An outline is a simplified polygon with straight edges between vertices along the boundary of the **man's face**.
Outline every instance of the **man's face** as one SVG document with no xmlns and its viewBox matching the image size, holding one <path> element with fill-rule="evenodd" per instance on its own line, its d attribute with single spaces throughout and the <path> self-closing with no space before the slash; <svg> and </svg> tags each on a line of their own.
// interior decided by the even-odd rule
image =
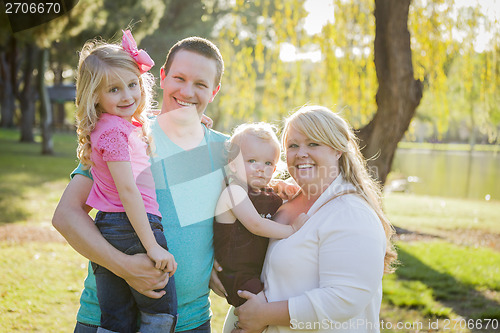
<svg viewBox="0 0 500 333">
<path fill-rule="evenodd" d="M 164 73 L 164 69 L 161 70 L 161 83 L 163 90 L 163 97 L 162 112 L 166 112 L 185 107 L 195 106 L 199 117 L 203 114 L 208 104 L 213 100 L 221 85 L 215 86 L 216 68 L 216 61 L 190 51 L 185 50 L 181 50 L 176 53 L 169 69 L 168 73 Z"/>
</svg>

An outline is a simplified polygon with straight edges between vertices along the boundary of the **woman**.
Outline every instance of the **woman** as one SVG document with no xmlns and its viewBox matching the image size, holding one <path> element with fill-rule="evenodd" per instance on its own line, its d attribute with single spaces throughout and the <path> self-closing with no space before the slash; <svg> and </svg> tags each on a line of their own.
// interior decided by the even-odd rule
<svg viewBox="0 0 500 333">
<path fill-rule="evenodd" d="M 355 136 L 349 126 L 340 116 L 321 106 L 308 106 L 302 108 L 287 119 L 282 138 L 289 172 L 302 189 L 294 198 L 282 206 L 275 216 L 277 222 L 288 223 L 301 213 L 308 213 L 309 219 L 299 231 L 287 239 L 272 241 L 269 246 L 263 271 L 264 292 L 256 296 L 244 290 L 239 295 L 249 300 L 234 311 L 239 317 L 236 332 L 260 332 L 268 325 L 267 332 L 295 332 L 299 331 L 332 332 L 379 332 L 379 314 L 382 295 L 382 275 L 391 270 L 391 262 L 397 257 L 389 241 L 394 230 L 382 211 L 379 186 L 369 175 Z"/>
</svg>

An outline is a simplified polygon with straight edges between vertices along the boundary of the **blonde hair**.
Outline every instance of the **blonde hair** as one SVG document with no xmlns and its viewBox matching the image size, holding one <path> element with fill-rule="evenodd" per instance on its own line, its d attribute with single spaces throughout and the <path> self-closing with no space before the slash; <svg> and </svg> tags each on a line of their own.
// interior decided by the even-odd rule
<svg viewBox="0 0 500 333">
<path fill-rule="evenodd" d="M 128 52 L 124 50 L 121 46 L 93 40 L 84 44 L 80 54 L 76 82 L 76 122 L 78 138 L 77 156 L 82 164 L 88 169 L 92 164 L 91 157 L 91 144 L 90 135 L 93 130 L 103 111 L 98 104 L 99 91 L 106 83 L 110 74 L 112 74 L 114 69 L 123 69 L 131 71 L 138 76 L 141 93 L 141 100 L 132 118 L 142 125 L 142 132 L 146 141 L 150 141 L 149 136 L 149 122 L 147 116 L 147 111 L 151 109 L 153 104 L 153 94 L 154 78 L 151 73 L 140 74 L 138 65 Z"/>
<path fill-rule="evenodd" d="M 278 154 L 277 158 L 279 159 L 279 155 L 281 150 L 280 142 L 276 134 L 276 130 L 274 126 L 268 123 L 262 122 L 257 123 L 253 123 L 243 124 L 236 127 L 233 131 L 233 133 L 227 144 L 228 160 L 231 161 L 237 156 L 240 150 L 240 146 L 244 139 L 250 135 L 261 139 L 267 141 L 272 144 L 277 148 Z"/>
<path fill-rule="evenodd" d="M 391 242 L 391 237 L 395 232 L 392 225 L 384 213 L 382 208 L 381 195 L 381 187 L 379 183 L 374 180 L 368 171 L 366 160 L 361 153 L 358 142 L 360 141 L 355 135 L 352 129 L 344 119 L 326 107 L 312 105 L 303 107 L 286 119 L 282 135 L 282 143 L 286 150 L 286 142 L 289 131 L 292 127 L 312 140 L 328 146 L 335 150 L 342 152 L 339 162 L 340 171 L 344 179 L 351 183 L 355 186 L 358 193 L 371 207 L 375 211 L 379 218 L 385 231 L 387 242 L 386 254 L 384 260 L 384 269 L 385 273 L 393 271 L 392 263 L 398 257 Z"/>
</svg>

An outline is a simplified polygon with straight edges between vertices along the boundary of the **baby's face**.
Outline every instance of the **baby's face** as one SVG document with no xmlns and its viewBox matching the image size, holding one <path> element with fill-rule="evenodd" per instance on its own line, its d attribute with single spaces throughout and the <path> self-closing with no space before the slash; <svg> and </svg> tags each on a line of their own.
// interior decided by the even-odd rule
<svg viewBox="0 0 500 333">
<path fill-rule="evenodd" d="M 242 141 L 240 148 L 241 153 L 236 160 L 236 174 L 239 179 L 245 182 L 253 189 L 258 190 L 268 185 L 276 168 L 276 163 L 278 162 L 280 153 L 279 148 L 271 141 L 262 139 L 252 135 L 247 135 Z"/>
</svg>

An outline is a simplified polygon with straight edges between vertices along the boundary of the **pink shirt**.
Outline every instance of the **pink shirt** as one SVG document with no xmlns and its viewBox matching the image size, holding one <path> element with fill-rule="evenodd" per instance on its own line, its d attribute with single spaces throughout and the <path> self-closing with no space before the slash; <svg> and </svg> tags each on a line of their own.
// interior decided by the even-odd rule
<svg viewBox="0 0 500 333">
<path fill-rule="evenodd" d="M 101 211 L 108 212 L 125 212 L 113 179 L 107 165 L 107 162 L 121 161 L 130 161 L 133 174 L 137 186 L 142 196 L 146 212 L 160 216 L 159 206 L 156 200 L 155 186 L 150 167 L 149 157 L 146 150 L 147 144 L 143 141 L 141 128 L 139 124 L 133 124 L 117 116 L 103 113 L 90 137 L 92 146 L 91 158 L 94 164 L 91 169 L 94 183 L 86 203 L 90 206 Z"/>
</svg>

